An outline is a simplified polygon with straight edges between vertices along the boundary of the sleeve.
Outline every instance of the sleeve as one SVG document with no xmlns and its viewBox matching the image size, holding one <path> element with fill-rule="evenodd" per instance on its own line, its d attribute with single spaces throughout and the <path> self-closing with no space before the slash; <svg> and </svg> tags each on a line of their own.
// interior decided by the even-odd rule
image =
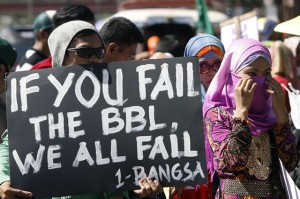
<svg viewBox="0 0 300 199">
<path fill-rule="evenodd" d="M 119 196 L 123 196 L 123 198 L 128 198 L 128 192 L 126 191 L 122 192 L 111 192 L 105 193 L 105 195 L 107 199 Z"/>
<path fill-rule="evenodd" d="M 213 152 L 214 160 L 214 168 L 220 173 L 235 173 L 245 168 L 250 154 L 250 151 L 249 151 L 252 139 L 248 124 L 244 121 L 240 120 L 232 120 L 227 112 L 223 111 L 219 108 L 213 108 L 215 109 L 210 109 L 207 113 L 204 121 L 206 126 L 207 134 L 210 145 Z"/>
<path fill-rule="evenodd" d="M 299 154 L 295 143 L 296 139 L 294 134 L 291 131 L 288 124 L 284 124 L 286 125 L 278 125 L 275 130 L 276 143 L 277 147 L 277 151 L 278 155 L 288 172 L 289 172 L 293 171 L 296 167 L 299 161 Z"/>
<path fill-rule="evenodd" d="M 1 142 L 2 141 L 0 145 L 0 184 L 1 184 L 6 181 L 10 181 L 10 173 L 9 160 L 9 156 L 8 139 L 8 132 L 7 130 L 2 134 L 1 138 Z"/>
</svg>

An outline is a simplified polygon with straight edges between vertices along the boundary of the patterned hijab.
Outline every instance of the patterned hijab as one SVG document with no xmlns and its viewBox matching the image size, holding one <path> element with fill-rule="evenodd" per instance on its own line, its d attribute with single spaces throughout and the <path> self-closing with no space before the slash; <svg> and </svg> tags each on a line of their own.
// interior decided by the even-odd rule
<svg viewBox="0 0 300 199">
<path fill-rule="evenodd" d="M 214 36 L 207 34 L 202 34 L 193 37 L 189 40 L 185 48 L 184 54 L 184 58 L 185 57 L 197 56 L 200 60 L 200 58 L 205 59 L 211 57 L 215 57 L 217 56 L 223 58 L 225 52 L 224 47 L 222 43 L 219 39 Z M 211 153 L 208 153 L 210 145 L 205 144 L 206 150 L 206 160 L 208 160 Z M 201 89 L 202 101 L 204 101 L 205 94 L 205 90 L 203 86 L 201 84 Z"/>
<path fill-rule="evenodd" d="M 230 114 L 233 115 L 233 111 L 235 108 L 234 92 L 235 82 L 233 81 L 235 78 L 237 73 L 246 67 L 258 58 L 261 57 L 265 59 L 269 63 L 271 68 L 271 57 L 268 48 L 260 42 L 256 40 L 243 38 L 243 39 L 235 40 L 231 45 L 226 53 L 219 70 L 216 74 L 209 87 L 206 95 L 203 107 L 203 118 L 205 118 L 208 110 L 214 107 L 221 107 L 225 110 Z M 266 106 L 263 106 L 264 110 L 263 112 L 259 114 L 251 113 L 252 104 L 249 110 L 248 119 L 250 122 L 250 130 L 253 136 L 259 135 L 261 133 L 273 128 L 277 121 L 275 114 L 272 107 L 272 103 L 269 96 L 268 102 L 265 102 Z M 211 148 L 207 138 L 207 134 L 205 131 L 205 138 L 207 154 L 207 165 L 209 170 L 213 173 L 212 154 Z M 253 109 L 260 104 L 260 103 L 254 105 Z M 217 141 L 221 141 L 222 137 Z M 261 79 L 265 77 L 261 77 Z"/>
</svg>

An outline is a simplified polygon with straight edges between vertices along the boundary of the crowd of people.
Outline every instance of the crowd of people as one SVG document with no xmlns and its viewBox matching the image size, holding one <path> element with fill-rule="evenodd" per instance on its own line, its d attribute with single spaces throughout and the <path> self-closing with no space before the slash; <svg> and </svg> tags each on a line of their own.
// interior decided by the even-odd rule
<svg viewBox="0 0 300 199">
<path fill-rule="evenodd" d="M 296 89 L 300 89 L 297 73 L 298 60 L 294 52 L 299 52 L 280 41 L 276 41 L 267 47 L 260 41 L 245 38 L 234 40 L 226 52 L 221 41 L 213 35 L 202 34 L 192 37 L 184 46 L 175 35 L 167 35 L 160 38 L 154 35 L 151 39 L 155 40 L 148 52 L 140 56 L 136 55 L 137 45 L 145 43 L 145 38 L 136 25 L 126 18 L 118 17 L 110 19 L 99 31 L 94 26 L 95 18 L 90 9 L 82 5 L 68 5 L 56 11 L 46 11 L 37 16 L 34 22 L 35 43 L 25 54 L 19 63 L 15 63 L 17 55 L 16 51 L 4 38 L 0 38 L 0 92 L 5 94 L 5 74 L 11 71 L 34 70 L 45 68 L 123 61 L 138 59 L 147 59 L 181 57 L 197 57 L 199 61 L 199 73 L 201 84 L 201 89 L 203 109 L 204 137 L 206 153 L 206 162 L 208 173 L 208 184 L 180 187 L 171 187 L 169 197 L 173 199 L 220 198 L 238 199 L 243 198 L 275 198 L 282 199 L 287 198 L 284 185 L 280 180 L 279 172 L 280 168 L 279 158 L 287 171 L 296 173 L 299 160 L 299 147 L 297 134 L 289 115 L 291 108 L 289 101 L 288 94 L 282 85 L 287 86 L 290 82 Z M 25 190 L 21 190 L 11 187 L 8 142 L 9 130 L 6 125 L 5 110 L 0 122 L 2 130 L 0 149 L 0 198 L 31 197 L 35 194 Z M 59 198 L 155 198 L 159 199 L 166 198 L 163 187 L 158 179 L 144 178 L 139 180 L 140 189 L 131 191 L 106 193 L 95 195 L 71 196 L 63 196 Z"/>
</svg>

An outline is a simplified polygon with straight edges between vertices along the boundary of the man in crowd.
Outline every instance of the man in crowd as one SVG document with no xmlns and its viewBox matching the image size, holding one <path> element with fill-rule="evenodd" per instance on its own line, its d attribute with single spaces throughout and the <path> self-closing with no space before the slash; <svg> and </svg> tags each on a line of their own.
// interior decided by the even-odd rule
<svg viewBox="0 0 300 199">
<path fill-rule="evenodd" d="M 136 53 L 137 45 L 144 42 L 144 36 L 134 23 L 127 19 L 123 17 L 115 17 L 106 22 L 102 27 L 99 32 L 104 43 L 106 48 L 106 53 L 103 62 L 127 61 L 134 59 Z"/>
<path fill-rule="evenodd" d="M 32 47 L 26 51 L 24 55 L 16 67 L 16 68 L 12 70 L 19 71 L 30 70 L 34 64 L 35 64 L 47 58 L 50 54 L 48 45 L 47 41 L 49 36 L 53 29 L 53 15 L 54 15 L 56 11 L 52 10 L 48 10 L 39 14 L 35 19 L 33 25 L 33 29 L 35 36 L 35 41 Z"/>
<path fill-rule="evenodd" d="M 95 22 L 95 17 L 93 12 L 87 7 L 83 5 L 71 4 L 63 7 L 57 11 L 53 17 L 53 21 L 54 27 L 57 27 L 67 22 L 75 20 L 82 20 L 91 23 L 93 26 Z M 33 70 L 45 68 L 50 68 L 52 67 L 51 60 L 52 62 L 52 57 L 50 56 L 38 63 L 33 66 L 32 69 Z"/>
<path fill-rule="evenodd" d="M 2 133 L 7 128 L 6 113 L 5 95 L 4 90 L 5 92 L 5 77 L 6 75 L 14 64 L 16 60 L 17 56 L 17 52 L 7 40 L 0 38 L 0 136 Z"/>
</svg>

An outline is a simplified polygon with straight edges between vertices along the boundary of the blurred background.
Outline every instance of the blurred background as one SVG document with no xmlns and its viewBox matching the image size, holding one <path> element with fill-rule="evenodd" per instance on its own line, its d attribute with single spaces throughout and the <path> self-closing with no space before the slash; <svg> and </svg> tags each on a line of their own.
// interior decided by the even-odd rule
<svg viewBox="0 0 300 199">
<path fill-rule="evenodd" d="M 162 36 L 176 32 L 184 42 L 197 33 L 206 32 L 213 34 L 220 38 L 220 23 L 236 16 L 242 15 L 253 10 L 257 13 L 259 31 L 263 30 L 263 24 L 268 18 L 278 23 L 291 19 L 300 14 L 300 0 L 202 0 L 83 0 L 0 0 L 0 36 L 10 41 L 17 49 L 20 56 L 33 44 L 34 36 L 32 30 L 32 24 L 35 17 L 41 12 L 47 10 L 56 10 L 67 4 L 83 4 L 89 7 L 94 13 L 96 17 L 96 26 L 99 30 L 103 23 L 108 20 L 110 16 L 123 16 L 130 19 L 140 28 L 147 39 L 152 35 Z M 201 18 L 203 14 L 208 15 L 208 20 L 212 27 L 212 31 L 205 30 L 205 24 L 202 20 L 206 18 Z M 203 23 L 201 29 L 199 29 L 199 22 Z M 203 10 L 203 2 L 207 4 Z"/>
<path fill-rule="evenodd" d="M 141 8 L 150 7 L 152 8 L 157 7 L 176 7 L 195 8 L 195 0 L 83 0 L 85 1 L 79 0 L 0 0 L 0 26 L 2 27 L 8 24 L 30 24 L 38 13 L 45 10 L 54 9 L 56 10 L 64 5 L 71 3 L 80 4 L 84 4 L 94 11 L 94 12 L 99 19 L 123 9 Z M 217 10 L 231 17 L 237 15 L 244 13 L 255 8 L 261 9 L 260 10 L 261 15 L 276 15 L 280 21 L 285 21 L 294 17 L 300 13 L 300 0 L 206 0 L 206 3 L 209 10 Z"/>
</svg>

